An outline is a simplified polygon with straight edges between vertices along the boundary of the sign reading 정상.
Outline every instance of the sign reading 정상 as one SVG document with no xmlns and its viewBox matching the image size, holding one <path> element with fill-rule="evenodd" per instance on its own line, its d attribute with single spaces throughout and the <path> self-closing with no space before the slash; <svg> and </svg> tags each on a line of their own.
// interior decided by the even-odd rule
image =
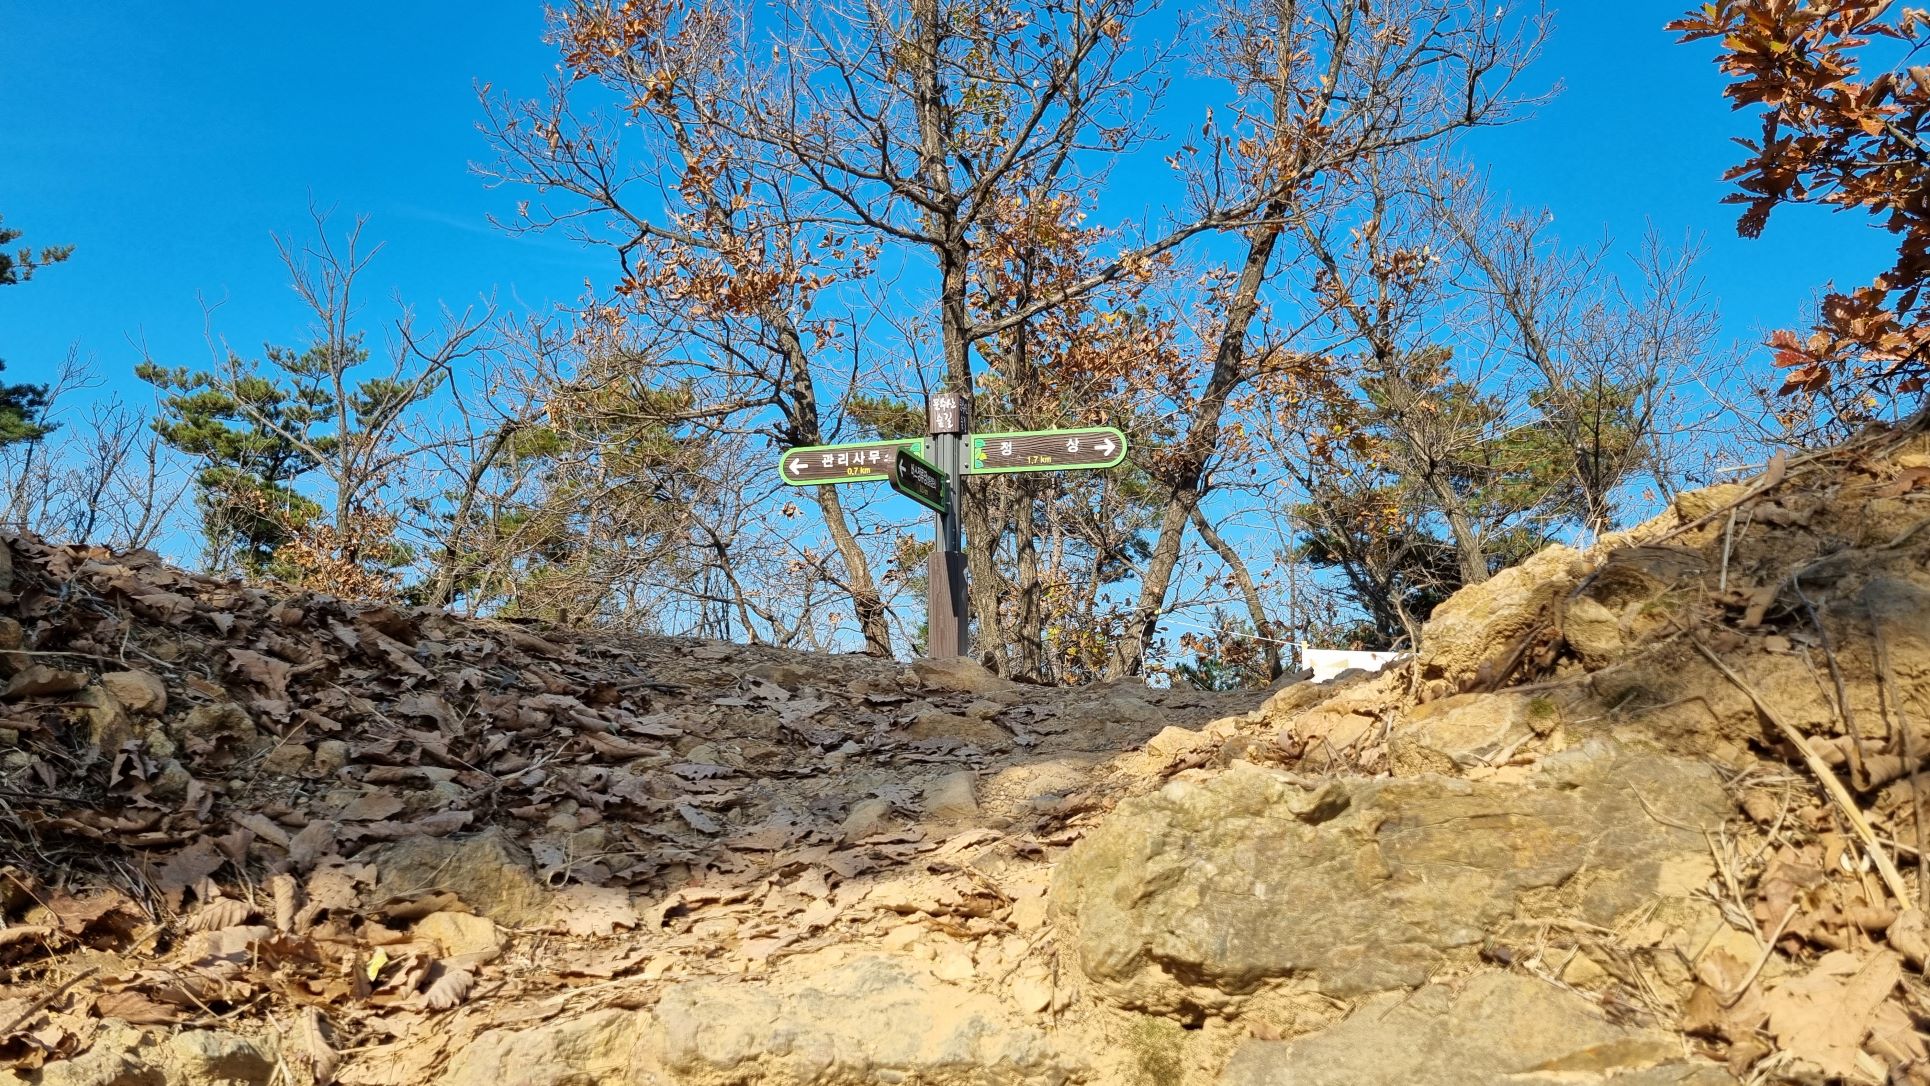
<svg viewBox="0 0 1930 1086">
<path fill-rule="evenodd" d="M 969 439 L 969 459 L 964 470 L 971 474 L 985 474 L 1111 468 L 1123 461 L 1127 450 L 1126 438 L 1121 431 L 1109 426 L 1075 429 L 983 434 L 972 434 Z"/>
</svg>

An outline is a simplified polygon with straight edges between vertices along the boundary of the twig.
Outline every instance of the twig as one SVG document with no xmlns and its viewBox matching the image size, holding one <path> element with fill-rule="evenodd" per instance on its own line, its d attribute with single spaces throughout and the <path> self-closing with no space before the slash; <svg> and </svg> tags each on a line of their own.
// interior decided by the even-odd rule
<svg viewBox="0 0 1930 1086">
<path fill-rule="evenodd" d="M 1765 945 L 1757 960 L 1736 988 L 1731 992 L 1718 997 L 1720 1005 L 1726 1008 L 1732 1006 L 1742 998 L 1758 977 L 1769 959 L 1775 953 L 1775 945 L 1798 910 L 1798 904 L 1792 903 L 1786 910 Z"/>
<path fill-rule="evenodd" d="M 1901 733 L 1901 747 L 1911 796 L 1919 881 L 1919 907 L 1930 913 L 1930 856 L 1925 856 L 1925 806 L 1920 781 L 1919 764 L 1914 750 L 1908 718 L 1904 714 L 1890 656 L 1888 642 L 1876 607 L 1870 602 L 1866 585 L 1864 602 L 1870 620 L 1880 681 L 1881 705 L 1886 717 L 1893 713 L 1896 718 L 1896 729 Z"/>
<path fill-rule="evenodd" d="M 1650 818 L 1660 824 L 1669 827 L 1706 835 L 1707 831 L 1704 827 L 1692 826 L 1678 820 L 1668 818 L 1659 813 L 1651 804 L 1643 793 L 1631 783 L 1628 788 L 1636 797 L 1638 801 Z"/>
<path fill-rule="evenodd" d="M 1806 765 L 1838 808 L 1864 846 L 1891 893 L 1900 904 L 1907 904 L 1910 898 L 1900 875 L 1886 851 L 1880 845 L 1873 830 L 1858 808 L 1853 798 L 1828 765 L 1817 755 L 1804 736 L 1771 708 L 1754 688 L 1698 638 L 1691 636 L 1690 641 L 1702 655 L 1751 700 L 1762 717 L 1771 723 L 1801 754 Z"/>
<path fill-rule="evenodd" d="M 1737 511 L 1735 507 L 1730 507 L 1725 529 L 1718 586 L 1718 591 L 1727 592 L 1727 577 L 1732 547 Z"/>
<path fill-rule="evenodd" d="M 1836 702 L 1849 741 L 1848 748 L 1852 782 L 1859 787 L 1867 786 L 1869 779 L 1863 756 L 1862 739 L 1848 695 L 1839 662 L 1829 630 L 1822 620 L 1813 602 L 1804 591 L 1801 584 L 1803 570 L 1799 569 L 1791 575 L 1789 583 L 1803 603 L 1811 623 L 1818 633 L 1835 690 Z"/>
<path fill-rule="evenodd" d="M 0 1028 L 0 1039 L 11 1037 L 15 1030 L 47 1007 L 80 982 L 92 976 L 99 971 L 99 966 L 86 969 L 36 999 L 13 1019 Z"/>
</svg>

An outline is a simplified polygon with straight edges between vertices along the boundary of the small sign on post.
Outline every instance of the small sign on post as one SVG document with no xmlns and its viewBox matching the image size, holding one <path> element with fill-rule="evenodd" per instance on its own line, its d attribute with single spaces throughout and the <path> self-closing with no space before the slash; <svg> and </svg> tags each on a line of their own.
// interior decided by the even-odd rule
<svg viewBox="0 0 1930 1086">
<path fill-rule="evenodd" d="M 943 392 L 932 394 L 928 402 L 927 410 L 929 432 L 935 435 L 965 433 L 970 427 L 969 413 L 963 396 L 956 393 Z"/>
<path fill-rule="evenodd" d="M 943 515 L 949 512 L 949 488 L 943 475 L 937 467 L 920 457 L 909 448 L 900 448 L 893 459 L 889 481 L 894 490 L 918 502 L 934 512 Z"/>
</svg>

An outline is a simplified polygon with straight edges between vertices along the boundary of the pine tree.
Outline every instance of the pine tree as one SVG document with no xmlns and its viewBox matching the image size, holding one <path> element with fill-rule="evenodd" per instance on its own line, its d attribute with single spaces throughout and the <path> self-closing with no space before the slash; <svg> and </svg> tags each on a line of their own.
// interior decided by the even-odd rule
<svg viewBox="0 0 1930 1086">
<path fill-rule="evenodd" d="M 0 446 L 40 440 L 54 429 L 43 417 L 49 403 L 49 388 L 43 384 L 8 384 L 0 381 Z M 0 286 L 14 286 L 28 281 L 39 268 L 68 259 L 72 252 L 72 246 L 44 247 L 37 254 L 27 246 L 9 254 L 4 248 L 22 235 L 19 230 L 7 228 L 0 216 Z M 0 360 L 0 372 L 5 370 L 5 362 Z"/>
</svg>

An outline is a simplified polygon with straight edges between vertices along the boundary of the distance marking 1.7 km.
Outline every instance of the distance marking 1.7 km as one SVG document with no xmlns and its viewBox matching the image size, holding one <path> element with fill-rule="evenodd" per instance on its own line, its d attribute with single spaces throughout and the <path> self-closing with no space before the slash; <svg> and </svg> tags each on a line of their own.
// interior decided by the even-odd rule
<svg viewBox="0 0 1930 1086">
<path fill-rule="evenodd" d="M 781 477 L 786 484 L 799 486 L 888 481 L 897 452 L 904 448 L 921 457 L 925 452 L 926 442 L 923 438 L 793 448 L 785 451 L 779 463 Z"/>
<path fill-rule="evenodd" d="M 986 474 L 1112 468 L 1124 460 L 1127 450 L 1126 435 L 1111 426 L 1072 429 L 980 434 L 972 434 L 968 439 L 969 457 L 964 470 L 970 474 Z"/>
</svg>

